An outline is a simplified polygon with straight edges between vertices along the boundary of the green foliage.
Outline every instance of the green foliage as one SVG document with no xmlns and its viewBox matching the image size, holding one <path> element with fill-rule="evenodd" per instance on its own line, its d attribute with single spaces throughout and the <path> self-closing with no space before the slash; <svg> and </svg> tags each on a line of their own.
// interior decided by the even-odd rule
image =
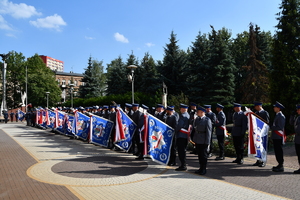
<svg viewBox="0 0 300 200">
<path fill-rule="evenodd" d="M 182 92 L 180 93 L 182 94 L 176 95 L 169 95 L 168 100 L 168 105 L 174 105 L 175 107 L 175 109 L 178 113 L 179 111 L 179 105 L 182 103 L 187 105 L 189 104 L 189 100 L 187 96 Z"/>
</svg>

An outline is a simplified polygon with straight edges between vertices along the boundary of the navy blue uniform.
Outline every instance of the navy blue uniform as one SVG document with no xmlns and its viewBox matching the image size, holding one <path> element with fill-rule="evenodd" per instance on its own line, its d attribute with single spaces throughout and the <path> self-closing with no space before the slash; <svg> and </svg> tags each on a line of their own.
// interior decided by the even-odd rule
<svg viewBox="0 0 300 200">
<path fill-rule="evenodd" d="M 246 116 L 242 111 L 238 112 L 235 112 L 233 115 L 233 124 L 232 133 L 233 141 L 237 157 L 236 162 L 240 164 L 243 162 L 244 144 L 244 137 L 247 129 L 247 125 L 248 121 Z"/>
</svg>

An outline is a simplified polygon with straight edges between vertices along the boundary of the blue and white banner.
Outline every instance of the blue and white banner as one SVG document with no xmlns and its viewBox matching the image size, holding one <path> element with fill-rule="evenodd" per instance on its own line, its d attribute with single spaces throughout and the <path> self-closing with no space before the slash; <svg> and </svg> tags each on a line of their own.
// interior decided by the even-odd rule
<svg viewBox="0 0 300 200">
<path fill-rule="evenodd" d="M 63 113 L 59 111 L 57 111 L 57 120 L 56 118 L 57 122 L 57 125 L 56 130 L 62 134 L 64 134 L 64 113 Z"/>
<path fill-rule="evenodd" d="M 18 120 L 23 121 L 25 117 L 25 114 L 22 110 L 18 109 Z"/>
<path fill-rule="evenodd" d="M 162 164 L 166 164 L 169 162 L 171 145 L 172 145 L 172 139 L 174 135 L 174 129 L 169 126 L 163 122 L 153 116 L 149 114 L 148 115 L 148 138 L 149 154 L 153 161 L 154 161 L 158 162 Z"/>
<path fill-rule="evenodd" d="M 106 147 L 108 147 L 109 140 L 114 124 L 113 122 L 104 118 L 93 115 L 92 117 L 91 115 L 91 122 L 90 127 L 91 128 L 90 135 L 90 142 L 96 144 Z"/>
<path fill-rule="evenodd" d="M 114 144 L 118 147 L 128 152 L 132 144 L 132 141 L 135 130 L 137 126 L 131 119 L 122 109 L 118 108 L 117 110 L 116 117 L 116 127 L 115 142 Z M 124 138 L 122 137 L 123 135 L 124 137 Z"/>
<path fill-rule="evenodd" d="M 56 116 L 55 112 L 54 112 L 50 110 L 48 110 L 49 124 L 47 126 L 50 128 L 54 129 L 55 127 L 54 128 Z"/>
<path fill-rule="evenodd" d="M 253 114 L 254 113 L 249 112 L 248 114 L 247 112 L 248 120 L 248 128 L 249 132 L 248 143 L 248 156 L 250 157 L 254 157 L 261 161 L 266 162 L 267 160 L 267 152 L 268 134 L 269 128 L 268 124 L 267 124 Z"/>
<path fill-rule="evenodd" d="M 70 136 L 74 136 L 74 132 L 75 133 L 73 130 L 74 128 L 74 116 L 66 114 L 65 113 L 64 124 L 65 134 Z"/>
<path fill-rule="evenodd" d="M 89 133 L 90 121 L 90 117 L 83 114 L 79 112 L 77 112 L 75 113 L 76 129 L 76 135 L 81 138 L 85 140 L 87 140 Z"/>
</svg>

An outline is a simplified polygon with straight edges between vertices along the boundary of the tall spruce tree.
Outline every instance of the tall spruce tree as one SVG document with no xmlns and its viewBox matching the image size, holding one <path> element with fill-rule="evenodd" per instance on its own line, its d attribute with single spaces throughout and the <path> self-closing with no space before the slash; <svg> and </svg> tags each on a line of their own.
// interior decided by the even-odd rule
<svg viewBox="0 0 300 200">
<path fill-rule="evenodd" d="M 162 65 L 158 68 L 163 77 L 163 81 L 164 81 L 168 88 L 168 93 L 170 94 L 177 95 L 181 93 L 185 88 L 185 80 L 183 80 L 182 74 L 184 67 L 185 69 L 186 61 L 186 53 L 182 50 L 179 48 L 178 43 L 177 45 L 178 40 L 176 40 L 176 34 L 172 31 L 169 39 L 170 41 L 164 48 L 164 56 L 163 60 Z"/>
<path fill-rule="evenodd" d="M 249 46 L 250 54 L 248 58 L 247 65 L 243 66 L 246 71 L 246 76 L 240 88 L 242 90 L 243 96 L 241 101 L 249 103 L 251 102 L 258 101 L 269 102 L 269 86 L 268 71 L 266 65 L 258 58 L 266 60 L 264 56 L 264 52 L 263 52 L 257 47 L 258 43 L 257 39 L 260 34 L 259 28 L 260 29 L 257 25 L 255 26 L 250 22 L 249 31 L 249 43 L 248 41 Z"/>
<path fill-rule="evenodd" d="M 188 56 L 187 66 L 185 71 L 186 79 L 187 93 L 189 100 L 197 103 L 202 104 L 209 101 L 207 82 L 207 79 L 210 73 L 208 69 L 209 52 L 210 46 L 209 41 L 206 34 L 201 34 L 200 31 L 195 40 L 190 48 L 190 52 Z"/>
<path fill-rule="evenodd" d="M 271 91 L 271 98 L 272 102 L 278 101 L 282 103 L 286 108 L 286 113 L 290 113 L 294 108 L 296 103 L 299 103 L 300 95 L 300 64 L 299 60 L 300 56 L 300 5 L 299 0 L 282 0 L 280 8 L 281 10 L 278 14 L 278 24 L 276 27 L 277 29 L 274 38 L 273 48 L 272 67 L 270 79 Z"/>
<path fill-rule="evenodd" d="M 235 85 L 235 81 L 234 83 L 235 78 L 234 74 L 236 73 L 236 69 L 230 48 L 231 42 L 231 33 L 227 29 L 223 28 L 217 32 L 212 25 L 211 27 L 213 32 L 209 34 L 209 38 L 211 42 L 210 57 L 208 62 L 209 66 L 209 72 L 210 76 L 207 78 L 207 82 L 209 94 L 209 101 L 205 103 L 215 103 L 219 102 L 220 103 L 227 104 L 232 103 L 235 99 L 234 93 Z"/>
</svg>

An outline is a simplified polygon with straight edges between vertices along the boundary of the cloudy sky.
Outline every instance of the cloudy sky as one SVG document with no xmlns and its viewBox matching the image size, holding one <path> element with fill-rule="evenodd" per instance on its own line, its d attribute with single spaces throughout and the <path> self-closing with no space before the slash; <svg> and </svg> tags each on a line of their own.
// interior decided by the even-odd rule
<svg viewBox="0 0 300 200">
<path fill-rule="evenodd" d="M 132 51 L 140 60 L 147 51 L 156 61 L 163 58 L 165 44 L 168 43 L 171 31 L 177 34 L 178 43 L 182 49 L 186 50 L 195 39 L 199 31 L 206 33 L 211 31 L 210 24 L 217 29 L 225 27 L 231 30 L 233 37 L 237 34 L 247 30 L 250 22 L 257 24 L 262 30 L 274 33 L 277 22 L 275 14 L 279 12 L 279 5 L 282 0 L 253 0 L 249 1 L 239 0 L 151 0 L 114 0 L 110 1 L 98 0 L 74 0 L 70 1 L 64 0 L 39 1 L 33 0 L 0 0 L 0 53 L 7 53 L 12 50 L 23 53 L 27 58 L 37 53 L 41 55 L 46 55 L 64 61 L 66 72 L 73 71 L 81 74 L 87 66 L 89 56 L 103 62 L 105 67 L 112 60 L 120 56 L 125 60 Z"/>
</svg>

